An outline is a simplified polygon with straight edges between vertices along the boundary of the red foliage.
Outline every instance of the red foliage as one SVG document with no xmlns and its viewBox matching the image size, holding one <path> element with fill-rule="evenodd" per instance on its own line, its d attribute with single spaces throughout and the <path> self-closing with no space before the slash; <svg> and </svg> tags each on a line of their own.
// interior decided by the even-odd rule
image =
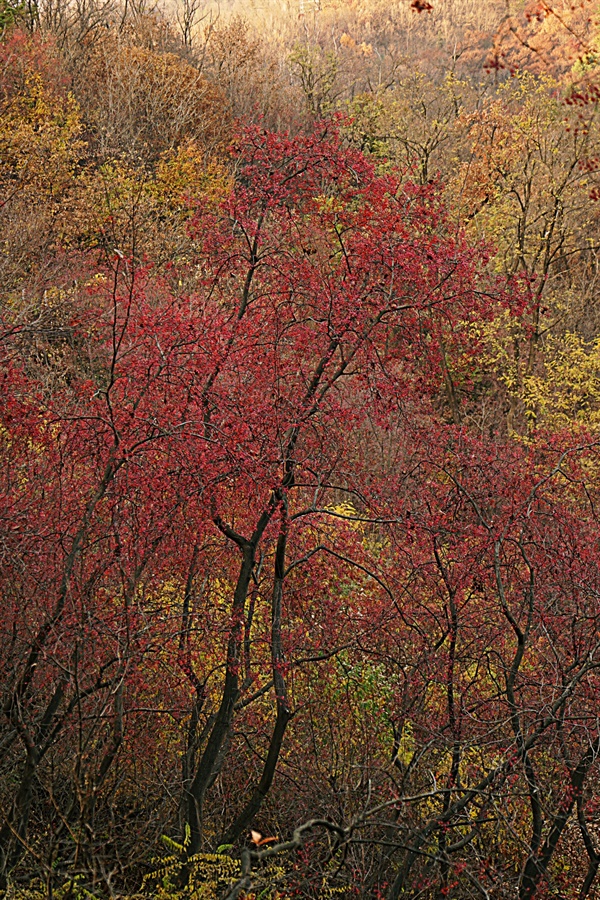
<svg viewBox="0 0 600 900">
<path fill-rule="evenodd" d="M 73 363 L 69 380 L 49 393 L 27 353 L 28 328 L 4 328 L 0 436 L 4 446 L 1 489 L 4 616 L 0 627 L 4 718 L 22 775 L 0 836 L 3 870 L 8 871 L 19 857 L 32 803 L 31 784 L 66 734 L 78 786 L 69 814 L 93 826 L 95 799 L 124 741 L 134 742 L 138 758 L 155 752 L 140 709 L 204 723 L 204 745 L 190 725 L 182 786 L 194 853 L 202 843 L 203 809 L 217 774 L 236 762 L 228 743 L 246 702 L 270 696 L 274 730 L 247 804 L 227 809 L 226 844 L 246 833 L 271 785 L 287 727 L 302 699 L 290 685 L 291 674 L 347 648 L 385 667 L 393 699 L 389 717 L 397 736 L 408 721 L 425 765 L 386 784 L 407 811 L 402 841 L 411 851 L 391 890 L 394 897 L 406 888 L 421 848 L 435 842 L 440 861 L 440 892 L 450 890 L 450 829 L 485 822 L 494 804 L 515 802 L 509 781 L 516 773 L 533 809 L 533 831 L 522 877 L 522 898 L 532 897 L 565 825 L 600 745 L 595 716 L 600 586 L 594 506 L 597 487 L 588 467 L 597 447 L 590 441 L 566 453 L 555 441 L 528 446 L 485 442 L 441 421 L 438 412 L 445 353 L 476 355 L 472 324 L 492 317 L 500 304 L 522 308 L 519 296 L 508 297 L 483 274 L 485 254 L 448 225 L 434 188 L 403 187 L 393 175 L 380 176 L 361 155 L 344 149 L 334 130 L 291 139 L 252 128 L 240 136 L 235 152 L 236 185 L 217 211 L 200 203 L 192 226 L 198 248 L 195 292 L 177 297 L 153 274 L 124 259 L 89 282 L 68 326 Z M 531 758 L 542 747 L 543 772 L 561 770 L 556 814 L 537 807 L 539 777 Z M 437 768 L 444 779 L 426 807 L 409 798 L 430 790 L 427 772 Z M 546 813 L 552 826 L 543 838 L 539 823 Z M 485 843 L 484 827 L 472 839 Z"/>
</svg>

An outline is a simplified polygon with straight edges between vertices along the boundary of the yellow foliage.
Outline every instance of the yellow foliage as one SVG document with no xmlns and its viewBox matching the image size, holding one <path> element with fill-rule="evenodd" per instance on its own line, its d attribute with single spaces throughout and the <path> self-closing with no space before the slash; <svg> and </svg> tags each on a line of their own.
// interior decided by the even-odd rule
<svg viewBox="0 0 600 900">
<path fill-rule="evenodd" d="M 233 185 L 231 176 L 222 165 L 213 161 L 206 161 L 205 153 L 194 141 L 190 141 L 176 149 L 165 152 L 157 165 L 153 188 L 157 193 L 172 209 L 180 209 L 189 215 L 191 199 L 202 197 L 204 201 L 212 201 L 216 204 L 224 198 Z"/>
<path fill-rule="evenodd" d="M 72 227 L 79 232 L 80 240 L 87 246 L 102 246 L 111 254 L 117 247 L 125 257 L 149 258 L 157 268 L 166 262 L 185 262 L 190 258 L 193 242 L 187 231 L 187 224 L 199 199 L 215 205 L 226 195 L 231 181 L 223 166 L 208 160 L 192 141 L 162 155 L 154 172 L 134 166 L 126 160 L 112 160 L 82 176 L 79 187 L 79 198 L 72 221 Z"/>
<path fill-rule="evenodd" d="M 414 737 L 414 731 L 411 722 L 407 721 L 403 725 L 397 751 L 396 757 L 403 766 L 408 767 L 413 758 L 416 747 L 416 743 Z"/>
<path fill-rule="evenodd" d="M 519 351 L 520 346 L 525 343 L 526 339 L 525 329 L 522 323 L 515 319 L 508 310 L 503 310 L 496 316 L 492 322 L 474 325 L 472 329 L 478 332 L 475 336 L 481 339 L 482 347 L 479 357 L 479 365 L 481 372 L 493 373 L 504 386 L 510 395 L 520 396 L 525 375 L 526 360 Z"/>
<path fill-rule="evenodd" d="M 549 336 L 546 342 L 544 357 L 544 367 L 541 373 L 528 376 L 524 379 L 522 397 L 528 416 L 538 424 L 554 430 L 576 427 L 582 425 L 593 428 L 600 426 L 600 338 L 587 346 L 580 335 L 568 333 L 563 338 Z"/>
<path fill-rule="evenodd" d="M 497 249 L 496 264 L 497 271 L 522 272 L 544 276 L 558 249 L 571 250 L 590 224 L 589 175 L 582 163 L 597 152 L 599 136 L 595 120 L 575 122 L 572 128 L 565 119 L 568 110 L 558 93 L 557 85 L 552 79 L 520 74 L 498 89 L 497 95 L 482 108 L 461 113 L 457 122 L 464 137 L 454 174 L 448 180 L 446 198 L 471 235 L 491 241 Z"/>
<path fill-rule="evenodd" d="M 386 159 L 395 162 L 410 180 L 418 180 L 425 183 L 439 174 L 445 179 L 456 171 L 457 146 L 464 141 L 464 124 L 460 115 L 464 105 L 471 105 L 469 85 L 452 74 L 448 75 L 440 85 L 433 85 L 425 74 L 415 69 L 410 76 L 400 81 L 395 92 L 382 91 L 359 94 L 348 103 L 348 110 L 352 118 L 347 127 L 348 135 L 364 150 L 382 160 L 379 166 L 380 171 L 386 171 Z"/>
<path fill-rule="evenodd" d="M 351 501 L 347 500 L 337 504 L 329 505 L 324 508 L 335 515 L 345 518 L 352 519 L 356 519 L 358 513 L 354 505 Z"/>
<path fill-rule="evenodd" d="M 81 138 L 82 128 L 78 105 L 71 95 L 64 96 L 45 81 L 41 74 L 25 69 L 17 90 L 0 98 L 0 216 L 0 276 L 5 303 L 17 314 L 23 308 L 23 283 L 39 295 L 50 285 L 41 281 L 48 261 L 57 251 L 69 226 L 69 217 L 64 214 L 64 203 L 71 194 L 85 146 Z"/>
<path fill-rule="evenodd" d="M 11 195 L 26 186 L 35 187 L 36 191 L 56 196 L 70 183 L 77 162 L 85 145 L 79 138 L 82 130 L 78 106 L 71 94 L 64 99 L 52 93 L 38 73 L 29 73 L 25 79 L 24 90 L 10 100 L 0 112 L 0 183 L 5 182 Z"/>
<path fill-rule="evenodd" d="M 181 855 L 177 853 L 161 861 L 160 867 L 144 877 L 142 884 L 142 892 L 152 887 L 152 894 L 155 900 L 204 900 L 217 900 L 227 888 L 241 876 L 240 863 L 224 853 L 203 853 L 195 855 L 188 861 L 189 871 L 189 879 L 186 886 L 182 888 L 175 887 L 183 866 Z"/>
<path fill-rule="evenodd" d="M 583 426 L 594 429 L 600 426 L 600 338 L 587 343 L 581 335 L 571 332 L 561 335 L 548 333 L 545 337 L 535 366 L 530 366 L 528 340 L 525 325 L 511 317 L 508 312 L 503 312 L 490 324 L 477 326 L 482 342 L 479 364 L 481 373 L 491 375 L 504 387 L 511 403 L 520 405 L 530 429 L 541 427 L 554 431 Z"/>
<path fill-rule="evenodd" d="M 185 860 L 185 852 L 189 839 L 189 828 L 187 828 L 184 843 L 180 844 L 164 835 L 162 839 L 167 850 L 171 851 L 171 855 L 160 861 L 159 867 L 144 877 L 142 883 L 142 892 L 147 895 L 149 890 L 155 900 L 219 900 L 241 877 L 241 865 L 239 860 L 233 858 L 228 854 L 229 846 L 218 847 L 215 853 L 199 853 Z M 258 871 L 253 879 L 252 892 L 240 894 L 241 900 L 254 900 L 259 897 L 263 900 L 286 900 L 286 895 L 279 892 L 275 886 L 283 880 L 286 873 L 282 865 L 275 860 L 271 860 Z M 184 864 L 187 870 L 188 876 L 185 886 L 177 887 Z"/>
</svg>

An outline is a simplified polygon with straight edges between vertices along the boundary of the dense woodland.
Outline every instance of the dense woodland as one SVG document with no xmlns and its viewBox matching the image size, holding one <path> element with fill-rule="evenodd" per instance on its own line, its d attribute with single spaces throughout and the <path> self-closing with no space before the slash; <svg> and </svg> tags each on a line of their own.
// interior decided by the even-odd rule
<svg viewBox="0 0 600 900">
<path fill-rule="evenodd" d="M 99 900 L 137 896 L 199 900 L 559 898 L 600 898 L 600 2 L 552 0 L 266 0 L 262 3 L 123 0 L 0 0 L 0 895 L 9 900 Z"/>
</svg>

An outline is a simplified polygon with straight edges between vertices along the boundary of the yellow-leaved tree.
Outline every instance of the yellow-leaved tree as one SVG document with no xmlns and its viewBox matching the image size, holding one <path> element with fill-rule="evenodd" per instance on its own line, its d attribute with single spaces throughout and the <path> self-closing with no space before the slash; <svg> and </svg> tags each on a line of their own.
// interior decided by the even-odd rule
<svg viewBox="0 0 600 900">
<path fill-rule="evenodd" d="M 3 251 L 0 264 L 0 279 L 4 296 L 13 305 L 19 297 L 43 296 L 43 291 L 62 279 L 57 269 L 61 266 L 60 251 L 67 222 L 63 214 L 63 205 L 73 190 L 85 145 L 82 139 L 82 127 L 77 103 L 61 82 L 59 64 L 52 56 L 51 49 L 21 32 L 15 31 L 0 46 L 0 194 L 3 198 L 0 207 L 0 239 Z"/>
</svg>

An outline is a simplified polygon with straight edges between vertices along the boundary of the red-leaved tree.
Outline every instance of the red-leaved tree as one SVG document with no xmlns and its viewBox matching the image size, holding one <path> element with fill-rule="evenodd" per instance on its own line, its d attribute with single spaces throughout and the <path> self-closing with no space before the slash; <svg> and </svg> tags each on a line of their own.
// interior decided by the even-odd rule
<svg viewBox="0 0 600 900">
<path fill-rule="evenodd" d="M 575 452 L 475 441 L 450 422 L 461 390 L 469 387 L 464 360 L 477 356 L 478 324 L 505 306 L 520 310 L 519 291 L 503 291 L 484 274 L 485 256 L 446 220 L 435 188 L 406 185 L 345 148 L 331 125 L 296 139 L 248 128 L 234 147 L 234 186 L 220 204 L 199 200 L 191 230 L 197 254 L 184 279 L 194 291 L 178 296 L 152 271 L 116 251 L 113 268 L 97 267 L 61 303 L 61 327 L 44 331 L 44 308 L 16 321 L 9 309 L 3 330 L 0 435 L 2 442 L 2 764 L 11 775 L 0 833 L 0 867 L 5 881 L 30 845 L 30 822 L 52 814 L 58 823 L 44 852 L 49 878 L 59 856 L 110 884 L 123 840 L 114 840 L 112 863 L 103 836 L 116 815 L 121 836 L 169 795 L 174 807 L 153 819 L 152 834 L 171 826 L 178 806 L 188 859 L 206 845 L 236 844 L 253 822 L 271 791 L 287 740 L 306 729 L 310 674 L 337 657 L 346 668 L 370 666 L 387 685 L 386 727 L 395 747 L 385 769 L 385 740 L 372 753 L 380 816 L 371 815 L 367 773 L 360 821 L 381 851 L 368 891 L 388 883 L 392 898 L 422 886 L 443 897 L 457 878 L 490 891 L 501 867 L 485 853 L 493 821 L 496 841 L 519 846 L 511 871 L 525 900 L 538 891 L 575 809 L 585 838 L 584 785 L 596 760 L 598 739 L 591 721 L 596 675 L 594 512 L 590 440 Z M 350 846 L 357 836 L 347 823 L 338 827 L 340 846 Z"/>
</svg>

